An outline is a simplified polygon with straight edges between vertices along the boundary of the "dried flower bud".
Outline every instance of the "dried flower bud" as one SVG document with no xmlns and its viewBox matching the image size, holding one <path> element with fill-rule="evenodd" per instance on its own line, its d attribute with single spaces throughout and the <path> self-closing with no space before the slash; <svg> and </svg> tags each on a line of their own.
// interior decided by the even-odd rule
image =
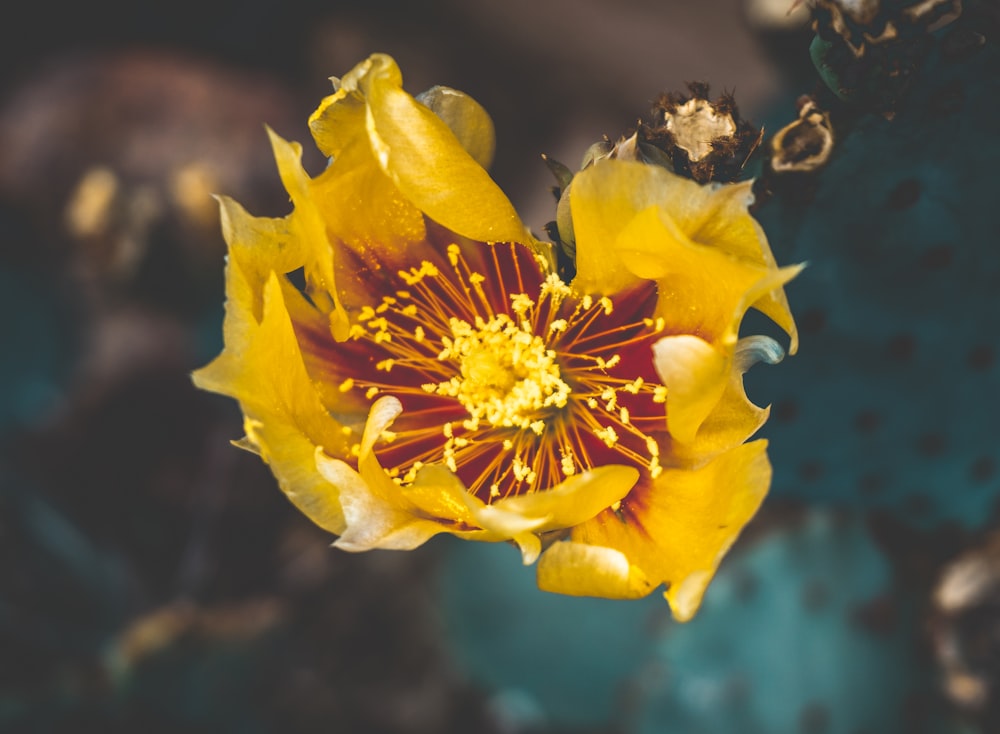
<svg viewBox="0 0 1000 734">
<path fill-rule="evenodd" d="M 840 98 L 873 110 L 891 119 L 933 44 L 930 32 L 956 19 L 961 12 L 961 0 L 813 0 L 813 26 L 816 36 L 809 50 L 813 61 L 825 84 Z"/>
<path fill-rule="evenodd" d="M 968 551 L 946 567 L 933 594 L 933 612 L 931 628 L 935 652 L 943 674 L 942 685 L 947 696 L 961 711 L 983 722 L 995 722 L 1000 714 L 997 694 L 1000 689 L 1000 668 L 997 664 L 1000 598 L 1000 537 L 994 535 L 985 545 Z"/>
<path fill-rule="evenodd" d="M 761 142 L 763 131 L 740 118 L 733 96 L 726 93 L 713 102 L 709 100 L 709 85 L 702 83 L 690 83 L 688 87 L 690 94 L 668 93 L 660 96 L 653 108 L 654 120 L 652 125 L 640 127 L 640 134 L 646 143 L 665 152 L 675 171 L 702 183 L 713 181 L 731 182 L 739 177 L 748 159 Z"/>
<path fill-rule="evenodd" d="M 812 0 L 815 32 L 823 39 L 829 41 L 839 39 L 848 47 L 856 58 L 864 56 L 868 47 L 882 45 L 916 33 L 921 35 L 933 26 L 952 21 L 961 13 L 961 0 Z"/>
<path fill-rule="evenodd" d="M 777 132 L 771 140 L 771 168 L 775 173 L 800 172 L 806 173 L 816 171 L 828 161 L 834 145 L 834 137 L 828 114 L 817 106 L 811 97 L 802 97 L 799 102 L 799 118 Z"/>
</svg>

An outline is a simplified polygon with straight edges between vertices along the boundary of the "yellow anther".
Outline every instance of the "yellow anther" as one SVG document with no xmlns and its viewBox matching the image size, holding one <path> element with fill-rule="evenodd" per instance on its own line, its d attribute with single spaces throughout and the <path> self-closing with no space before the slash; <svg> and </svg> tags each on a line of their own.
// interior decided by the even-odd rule
<svg viewBox="0 0 1000 734">
<path fill-rule="evenodd" d="M 640 375 L 631 383 L 625 385 L 623 389 L 633 395 L 637 395 L 641 389 L 644 384 L 644 380 Z"/>
<path fill-rule="evenodd" d="M 617 395 L 613 388 L 607 387 L 602 393 L 600 397 L 605 404 L 605 409 L 612 412 L 617 406 Z"/>
<path fill-rule="evenodd" d="M 423 327 L 418 325 L 414 329 L 414 340 L 419 343 L 423 343 L 425 336 L 425 331 Z"/>
<path fill-rule="evenodd" d="M 630 421 L 630 415 L 627 407 L 623 406 L 620 409 L 619 414 L 620 420 L 623 425 L 629 425 Z"/>
<path fill-rule="evenodd" d="M 457 266 L 461 252 L 461 251 L 458 245 L 453 243 L 447 246 L 447 254 L 450 262 L 452 266 Z"/>
<path fill-rule="evenodd" d="M 341 382 L 338 388 L 340 392 L 345 393 L 352 389 L 354 386 L 354 378 L 348 378 Z"/>
<path fill-rule="evenodd" d="M 545 424 L 544 420 L 537 420 L 529 424 L 530 428 L 536 435 L 540 435 L 544 432 Z"/>
<path fill-rule="evenodd" d="M 649 464 L 648 468 L 652 479 L 658 478 L 662 473 L 663 469 L 659 462 L 659 457 L 653 457 Z"/>
<path fill-rule="evenodd" d="M 658 385 L 654 387 L 653 394 L 653 403 L 665 403 L 667 398 L 667 388 L 662 385 Z"/>
<path fill-rule="evenodd" d="M 396 360 L 391 358 L 387 358 L 378 362 L 376 365 L 376 369 L 383 371 L 390 372 Z"/>
<path fill-rule="evenodd" d="M 379 388 L 374 386 L 367 388 L 365 395 L 366 399 L 370 400 L 377 394 L 379 393 Z"/>
<path fill-rule="evenodd" d="M 531 466 L 524 463 L 520 457 L 514 457 L 512 464 L 512 470 L 516 481 L 521 482 L 526 482 L 530 484 L 534 483 L 537 477 L 536 473 Z"/>
<path fill-rule="evenodd" d="M 594 430 L 594 433 L 607 447 L 612 448 L 618 443 L 619 438 L 617 433 L 612 426 L 607 426 L 607 427 Z"/>
<path fill-rule="evenodd" d="M 411 304 L 402 308 L 400 312 L 404 315 L 412 317 L 417 315 L 418 311 L 416 304 Z"/>
<path fill-rule="evenodd" d="M 554 273 L 550 273 L 541 285 L 540 294 L 543 296 L 548 295 L 556 304 L 560 303 L 571 294 L 571 289 Z"/>
<path fill-rule="evenodd" d="M 363 306 L 358 316 L 358 321 L 369 321 L 375 317 L 375 310 L 371 306 L 365 305 L 367 306 Z"/>
<path fill-rule="evenodd" d="M 524 293 L 511 295 L 511 307 L 514 312 L 515 313 L 523 317 L 534 305 L 534 301 L 531 299 Z"/>
<path fill-rule="evenodd" d="M 565 331 L 568 325 L 567 319 L 555 319 L 549 326 L 549 333 L 560 333 Z"/>
<path fill-rule="evenodd" d="M 613 304 L 610 298 L 606 296 L 602 296 L 598 301 L 599 305 L 603 308 L 605 315 L 610 315 L 613 311 Z"/>
<path fill-rule="evenodd" d="M 576 473 L 576 469 L 574 459 L 571 451 L 563 448 L 560 463 L 561 469 L 564 475 L 568 477 Z"/>
<path fill-rule="evenodd" d="M 420 282 L 426 277 L 436 277 L 439 273 L 438 269 L 431 263 L 427 261 L 422 261 L 420 268 L 412 268 L 408 271 L 398 271 L 398 275 L 408 285 L 414 285 Z"/>
<path fill-rule="evenodd" d="M 403 477 L 403 483 L 411 483 L 416 480 L 418 471 L 425 465 L 420 461 L 416 461 Z"/>
<path fill-rule="evenodd" d="M 469 419 L 477 429 L 481 421 L 495 427 L 530 428 L 539 434 L 544 426 L 537 414 L 547 408 L 566 406 L 571 387 L 562 380 L 555 352 L 547 348 L 542 338 L 527 331 L 505 314 L 499 314 L 488 320 L 478 317 L 473 324 L 457 318 L 450 319 L 451 337 L 442 337 L 442 348 L 438 355 L 439 361 L 455 361 L 461 374 L 438 384 L 438 393 L 458 398 L 469 414 Z"/>
</svg>

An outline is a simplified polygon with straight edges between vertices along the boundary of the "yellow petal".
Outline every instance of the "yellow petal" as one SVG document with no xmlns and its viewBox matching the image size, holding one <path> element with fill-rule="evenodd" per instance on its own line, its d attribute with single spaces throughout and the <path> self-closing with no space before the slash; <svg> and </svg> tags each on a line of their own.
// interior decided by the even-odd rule
<svg viewBox="0 0 1000 734">
<path fill-rule="evenodd" d="M 331 331 L 338 341 L 346 339 L 349 326 L 348 317 L 339 299 L 334 273 L 334 251 L 328 238 L 324 220 L 311 193 L 310 179 L 301 165 L 301 148 L 300 144 L 287 142 L 268 128 L 268 132 L 282 181 L 293 202 L 295 209 L 288 219 L 289 230 L 300 246 L 308 248 L 308 256 L 306 273 L 308 290 L 314 301 L 322 308 L 326 299 L 330 299 L 329 317 Z"/>
<path fill-rule="evenodd" d="M 665 185 L 670 192 L 665 196 L 671 201 L 670 213 L 693 242 L 719 250 L 746 262 L 774 269 L 777 265 L 764 232 L 757 221 L 750 214 L 748 208 L 753 201 L 752 181 L 733 184 L 715 184 L 704 186 L 680 177 L 674 177 Z M 789 353 L 795 354 L 798 344 L 797 330 L 784 292 L 779 286 L 759 296 L 747 306 L 760 310 L 790 335 Z"/>
<path fill-rule="evenodd" d="M 475 512 L 484 503 L 468 493 L 458 478 L 443 465 L 427 465 L 418 471 L 416 480 L 408 486 L 400 488 L 401 495 L 423 514 L 443 520 L 459 529 L 477 527 Z"/>
<path fill-rule="evenodd" d="M 485 532 L 483 539 L 502 540 L 515 539 L 522 548 L 540 546 L 536 539 L 527 538 L 544 524 L 546 518 L 524 515 L 495 505 L 488 505 L 467 490 L 458 477 L 443 465 L 426 465 L 417 474 L 417 478 L 413 484 L 403 489 L 403 494 L 423 511 L 447 521 L 457 529 L 478 528 Z"/>
<path fill-rule="evenodd" d="M 667 387 L 667 426 L 676 442 L 672 451 L 674 465 L 695 466 L 726 450 L 733 448 L 751 437 L 766 421 L 770 410 L 757 407 L 747 397 L 743 384 L 743 375 L 755 362 L 764 361 L 774 365 L 784 357 L 784 350 L 769 337 L 747 337 L 737 343 L 735 350 L 722 352 L 697 337 L 689 335 L 677 335 L 662 339 L 653 345 L 654 365 L 660 378 Z"/>
<path fill-rule="evenodd" d="M 193 374 L 196 386 L 236 398 L 243 409 L 248 440 L 270 465 L 282 489 L 293 503 L 316 523 L 331 532 L 338 533 L 345 528 L 335 489 L 315 471 L 313 456 L 318 445 L 332 453 L 346 451 L 347 447 L 341 424 L 332 418 L 323 405 L 306 372 L 284 301 L 278 276 L 272 273 L 264 285 L 254 284 L 263 291 L 263 312 L 259 325 L 252 315 L 253 295 L 255 291 L 240 268 L 231 261 L 227 267 L 227 310 L 225 327 L 226 350 L 209 365 Z"/>
<path fill-rule="evenodd" d="M 692 443 L 700 427 L 719 402 L 729 380 L 729 358 L 700 337 L 683 334 L 663 338 L 653 345 L 654 366 L 663 383 L 667 388 L 667 423 L 671 436 L 682 444 Z"/>
<path fill-rule="evenodd" d="M 711 412 L 700 426 L 693 440 L 687 444 L 674 446 L 673 459 L 686 466 L 695 467 L 744 442 L 755 434 L 765 424 L 770 412 L 769 407 L 760 408 L 747 397 L 741 376 L 736 370 L 730 372 L 730 378 L 720 399 Z"/>
<path fill-rule="evenodd" d="M 735 343 L 738 325 L 748 306 L 747 295 L 758 283 L 767 282 L 770 286 L 770 271 L 762 266 L 748 263 L 719 251 L 693 243 L 662 208 L 650 207 L 636 215 L 613 244 L 622 263 L 631 271 L 642 277 L 657 281 L 659 290 L 657 312 L 665 318 L 670 331 L 696 334 L 713 343 Z"/>
<path fill-rule="evenodd" d="M 368 59 L 369 68 L 358 83 L 368 103 L 367 125 L 370 143 L 382 168 L 406 198 L 429 217 L 459 235 L 482 242 L 525 241 L 531 239 L 510 203 L 479 163 L 465 150 L 445 123 L 426 107 L 402 90 L 398 67 L 389 56 L 377 54 Z"/>
<path fill-rule="evenodd" d="M 337 158 L 344 149 L 366 137 L 366 105 L 363 95 L 355 88 L 341 87 L 336 93 L 323 99 L 318 107 L 310 117 L 308 123 L 315 142 L 320 151 L 329 158 Z"/>
<path fill-rule="evenodd" d="M 493 502 L 492 508 L 528 518 L 544 519 L 544 523 L 536 527 L 537 531 L 544 532 L 571 527 L 591 518 L 625 497 L 638 480 L 639 472 L 633 467 L 613 465 L 595 468 L 567 478 L 553 489 L 504 498 Z"/>
<path fill-rule="evenodd" d="M 446 123 L 459 142 L 480 166 L 487 170 L 492 164 L 495 148 L 495 131 L 492 120 L 484 108 L 470 96 L 460 91 L 444 86 L 435 86 L 417 96 L 417 100 L 429 108 Z"/>
<path fill-rule="evenodd" d="M 359 470 L 355 471 L 343 461 L 331 458 L 321 451 L 314 452 L 316 470 L 339 491 L 346 525 L 335 545 L 346 550 L 361 551 L 377 548 L 403 550 L 413 549 L 435 535 L 450 529 L 442 520 L 450 518 L 447 507 L 443 513 L 444 517 L 429 515 L 403 489 L 392 480 L 381 466 L 372 448 L 382 432 L 390 427 L 403 408 L 396 397 L 387 396 L 375 401 L 371 407 L 362 438 L 359 456 Z M 465 510 L 460 502 L 459 511 Z"/>
<path fill-rule="evenodd" d="M 242 270 L 245 280 L 254 286 L 249 290 L 250 309 L 256 322 L 261 320 L 263 308 L 263 286 L 272 272 L 286 273 L 301 267 L 305 262 L 305 253 L 290 233 L 285 219 L 260 218 L 251 216 L 241 205 L 228 197 L 216 197 L 219 204 L 221 225 L 224 238 L 229 248 L 229 260 Z"/>
<path fill-rule="evenodd" d="M 574 529 L 572 541 L 614 549 L 625 555 L 631 565 L 638 567 L 652 584 L 668 583 L 665 595 L 678 621 L 690 619 L 698 608 L 703 594 L 721 559 L 757 510 L 767 491 L 771 475 L 765 441 L 755 441 L 730 450 L 697 470 L 667 469 L 649 486 L 636 491 L 624 501 L 620 516 L 608 511 Z"/>
<path fill-rule="evenodd" d="M 363 477 L 344 462 L 317 452 L 315 457 L 317 469 L 327 481 L 338 488 L 346 526 L 334 545 L 345 550 L 357 552 L 378 548 L 400 550 L 412 550 L 446 529 L 441 524 L 424 519 L 390 501 L 379 493 L 372 491 L 372 487 Z"/>
<path fill-rule="evenodd" d="M 485 541 L 516 540 L 528 556 L 536 556 L 540 543 L 529 535 L 545 522 L 543 518 L 531 518 L 489 506 L 468 492 L 455 475 L 441 465 L 429 465 L 418 472 L 416 481 L 407 486 L 397 485 L 381 466 L 373 449 L 375 442 L 400 414 L 403 407 L 397 398 L 385 395 L 372 405 L 360 447 L 358 472 L 354 473 L 346 464 L 317 453 L 316 462 L 319 469 L 330 481 L 350 477 L 350 496 L 342 498 L 348 526 L 338 544 L 353 551 L 376 547 L 401 549 L 411 543 L 420 544 L 433 535 L 444 532 Z"/>
<path fill-rule="evenodd" d="M 607 165 L 621 162 L 603 162 L 585 169 L 576 175 L 569 190 L 570 209 L 576 245 L 576 275 L 572 285 L 581 292 L 606 295 L 620 292 L 639 282 L 640 278 L 623 263 L 613 246 L 622 231 L 638 213 L 661 201 L 658 180 L 647 173 L 652 168 L 641 165 Z"/>
<path fill-rule="evenodd" d="M 426 246 L 426 228 L 423 214 L 396 186 L 377 161 L 366 134 L 345 148 L 312 183 L 312 193 L 321 211 L 335 246 L 340 243 L 359 256 L 361 263 L 371 263 L 373 253 L 381 265 L 398 269 L 409 266 L 425 257 L 420 250 Z M 352 285 L 359 285 L 362 293 L 371 283 L 342 282 L 343 279 L 357 278 L 357 262 L 337 271 L 338 287 L 350 289 Z"/>
<path fill-rule="evenodd" d="M 630 563 L 625 554 L 611 548 L 568 541 L 556 542 L 542 555 L 537 568 L 537 583 L 541 590 L 576 596 L 590 596 L 619 599 L 632 599 L 644 597 L 652 591 L 656 584 L 648 581 L 640 569 Z"/>
<path fill-rule="evenodd" d="M 768 279 L 777 268 L 765 236 L 746 208 L 752 199 L 749 184 L 701 185 L 673 174 L 662 167 L 621 160 L 602 160 L 577 174 L 568 193 L 577 253 L 575 286 L 580 292 L 610 294 L 628 287 L 642 278 L 658 280 L 662 297 L 658 309 L 675 331 L 690 331 L 715 342 L 729 328 L 734 341 L 738 323 L 747 307 L 758 308 L 789 333 L 793 353 L 797 345 L 797 334 L 781 285 L 789 279 Z M 756 293 L 741 309 L 729 308 L 742 303 L 750 283 L 766 283 L 771 287 Z"/>
</svg>

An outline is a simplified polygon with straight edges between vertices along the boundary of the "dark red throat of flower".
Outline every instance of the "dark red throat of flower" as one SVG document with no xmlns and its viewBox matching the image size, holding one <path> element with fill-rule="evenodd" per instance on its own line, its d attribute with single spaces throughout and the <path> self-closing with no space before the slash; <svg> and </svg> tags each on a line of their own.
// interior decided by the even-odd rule
<svg viewBox="0 0 1000 734">
<path fill-rule="evenodd" d="M 654 317 L 656 291 L 650 282 L 611 297 L 577 294 L 554 274 L 540 257 L 521 244 L 448 246 L 446 263 L 426 262 L 400 273 L 390 292 L 357 312 L 348 342 L 331 347 L 343 379 L 340 391 L 361 391 L 369 401 L 390 394 L 402 401 L 403 413 L 375 446 L 380 462 L 399 483 L 412 483 L 423 465 L 444 463 L 482 500 L 548 489 L 585 470 L 610 463 L 637 466 L 648 480 L 660 474 L 660 450 L 665 434 L 665 391 L 653 369 L 651 345 L 662 335 L 663 321 Z"/>
</svg>

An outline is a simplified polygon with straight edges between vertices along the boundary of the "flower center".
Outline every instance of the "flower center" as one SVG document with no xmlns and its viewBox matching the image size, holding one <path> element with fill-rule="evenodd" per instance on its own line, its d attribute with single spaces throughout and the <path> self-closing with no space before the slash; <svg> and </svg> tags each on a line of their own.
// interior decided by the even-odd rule
<svg viewBox="0 0 1000 734">
<path fill-rule="evenodd" d="M 659 463 L 662 443 L 668 440 L 665 417 L 666 390 L 653 369 L 651 344 L 663 334 L 663 318 L 655 318 L 656 287 L 649 282 L 610 298 L 578 294 L 547 269 L 547 265 L 523 245 L 449 245 L 447 265 L 428 262 L 398 273 L 399 284 L 377 304 L 358 310 L 347 343 L 328 345 L 329 362 L 343 393 L 360 391 L 368 401 L 383 393 L 399 397 L 405 409 L 375 448 L 382 464 L 398 483 L 411 483 L 425 464 L 443 463 L 483 500 L 552 488 L 567 477 L 603 464 L 632 464 L 654 479 L 662 470 Z M 315 335 L 302 334 L 316 350 Z"/>
<path fill-rule="evenodd" d="M 542 338 L 532 333 L 528 322 L 517 323 L 505 314 L 500 314 L 486 321 L 478 317 L 475 326 L 456 317 L 450 320 L 452 338 L 443 337 L 444 348 L 437 359 L 457 362 L 460 374 L 435 385 L 434 393 L 455 397 L 466 408 L 470 417 L 462 425 L 468 430 L 478 430 L 483 423 L 495 427 L 528 429 L 534 424 L 539 425 L 539 412 L 547 408 L 565 406 L 571 392 L 569 385 L 562 380 L 555 350 L 549 349 Z"/>
</svg>

